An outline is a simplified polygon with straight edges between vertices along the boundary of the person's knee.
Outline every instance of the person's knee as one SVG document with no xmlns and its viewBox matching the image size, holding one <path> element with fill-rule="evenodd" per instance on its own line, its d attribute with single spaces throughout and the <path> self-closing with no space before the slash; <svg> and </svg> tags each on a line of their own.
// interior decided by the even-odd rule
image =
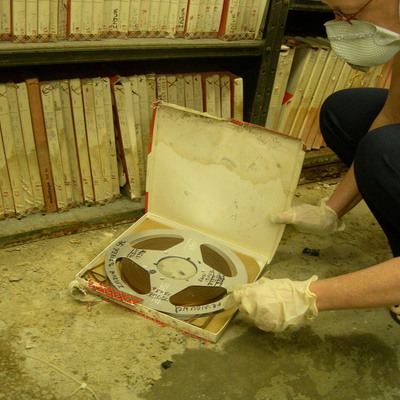
<svg viewBox="0 0 400 400">
<path fill-rule="evenodd" d="M 385 102 L 387 95 L 387 89 L 365 88 L 350 88 L 337 91 L 328 96 L 322 104 L 320 112 L 320 119 L 321 131 L 325 140 L 340 138 L 348 142 L 352 145 L 356 145 L 361 138 L 369 129 L 372 123 L 381 110 Z"/>
<path fill-rule="evenodd" d="M 355 155 L 354 164 L 357 181 L 361 191 L 366 190 L 375 183 L 382 182 L 382 178 L 394 173 L 394 171 L 400 167 L 398 160 L 398 156 L 400 149 L 398 138 L 400 134 L 400 124 L 397 124 L 376 129 L 367 133 L 359 142 Z"/>
<path fill-rule="evenodd" d="M 356 130 L 352 129 L 351 123 L 348 123 L 348 118 L 346 114 L 349 107 L 343 108 L 344 104 L 348 104 L 348 90 L 342 90 L 333 93 L 326 98 L 320 109 L 320 130 L 325 142 L 330 149 L 334 151 L 337 156 L 349 167 L 353 160 L 356 147 L 356 141 L 353 136 Z"/>
<path fill-rule="evenodd" d="M 344 91 L 342 90 L 333 93 L 326 98 L 321 107 L 320 112 L 320 118 L 321 130 L 325 140 L 326 140 L 326 136 L 329 136 L 329 132 L 333 132 L 335 131 L 332 127 L 338 119 L 341 113 L 340 106 L 343 102 Z"/>
</svg>

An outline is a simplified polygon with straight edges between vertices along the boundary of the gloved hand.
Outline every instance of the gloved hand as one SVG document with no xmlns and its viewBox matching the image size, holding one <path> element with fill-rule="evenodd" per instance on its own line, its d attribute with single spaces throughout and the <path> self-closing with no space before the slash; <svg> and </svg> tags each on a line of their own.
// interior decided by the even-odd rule
<svg viewBox="0 0 400 400">
<path fill-rule="evenodd" d="M 264 277 L 253 283 L 249 284 L 240 285 L 234 288 L 230 292 L 230 297 L 227 301 L 226 309 L 235 306 L 239 306 L 239 310 L 248 314 L 258 327 L 263 330 L 277 332 L 285 330 L 288 327 L 294 327 L 298 326 L 307 319 L 314 319 L 318 314 L 318 310 L 316 306 L 316 295 L 309 291 L 310 284 L 319 278 L 314 276 L 305 281 L 293 281 L 289 279 L 269 279 Z"/>
<path fill-rule="evenodd" d="M 276 223 L 291 224 L 299 231 L 305 233 L 311 233 L 321 236 L 325 236 L 335 232 L 344 230 L 345 226 L 344 222 L 338 219 L 336 212 L 333 209 L 326 205 L 327 198 L 323 198 L 320 202 L 318 206 L 314 205 L 301 203 L 293 206 L 288 210 L 270 215 L 271 222 Z"/>
</svg>

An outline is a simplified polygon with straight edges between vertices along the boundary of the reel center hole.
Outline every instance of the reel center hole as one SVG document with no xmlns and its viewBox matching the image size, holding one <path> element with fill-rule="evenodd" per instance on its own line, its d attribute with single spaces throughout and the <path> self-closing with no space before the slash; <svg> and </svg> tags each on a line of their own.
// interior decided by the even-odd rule
<svg viewBox="0 0 400 400">
<path fill-rule="evenodd" d="M 157 266 L 158 270 L 165 276 L 169 278 L 180 280 L 187 280 L 191 278 L 196 275 L 197 269 L 194 263 L 187 259 L 180 257 L 172 256 L 162 258 L 158 261 Z"/>
</svg>

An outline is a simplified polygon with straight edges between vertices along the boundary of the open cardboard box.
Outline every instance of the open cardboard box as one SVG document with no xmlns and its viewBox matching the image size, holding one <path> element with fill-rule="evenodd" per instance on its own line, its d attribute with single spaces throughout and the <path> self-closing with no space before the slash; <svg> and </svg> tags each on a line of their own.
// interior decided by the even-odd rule
<svg viewBox="0 0 400 400">
<path fill-rule="evenodd" d="M 272 259 L 283 233 L 284 226 L 273 224 L 269 221 L 269 214 L 290 207 L 295 193 L 304 157 L 304 149 L 301 141 L 257 126 L 233 120 L 222 119 L 163 102 L 155 103 L 147 168 L 146 214 L 136 222 L 86 266 L 76 277 L 87 291 L 109 299 L 143 315 L 193 335 L 216 342 L 226 327 L 236 310 L 232 309 L 211 315 L 184 320 L 142 305 L 136 297 L 120 291 L 113 287 L 105 272 L 105 259 L 107 252 L 127 235 L 153 229 L 178 229 L 193 230 L 218 241 L 235 253 L 245 266 L 249 282 L 255 281 Z"/>
</svg>

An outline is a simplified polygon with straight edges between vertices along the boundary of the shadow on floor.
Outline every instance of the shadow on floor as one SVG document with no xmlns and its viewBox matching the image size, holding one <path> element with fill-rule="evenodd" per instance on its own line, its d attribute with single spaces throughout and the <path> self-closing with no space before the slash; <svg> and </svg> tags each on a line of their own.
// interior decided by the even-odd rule
<svg viewBox="0 0 400 400">
<path fill-rule="evenodd" d="M 331 400 L 400 399 L 400 382 L 398 378 L 398 360 L 395 352 L 379 338 L 372 334 L 351 334 L 347 336 L 326 336 L 322 339 L 309 327 L 305 327 L 296 332 L 288 333 L 281 336 L 263 332 L 255 328 L 249 328 L 246 333 L 226 343 L 221 353 L 206 349 L 194 350 L 187 350 L 184 354 L 175 356 L 171 367 L 163 372 L 162 378 L 154 384 L 150 391 L 142 394 L 144 400 L 167 399 L 248 400 L 306 400 L 327 399 Z"/>
</svg>

